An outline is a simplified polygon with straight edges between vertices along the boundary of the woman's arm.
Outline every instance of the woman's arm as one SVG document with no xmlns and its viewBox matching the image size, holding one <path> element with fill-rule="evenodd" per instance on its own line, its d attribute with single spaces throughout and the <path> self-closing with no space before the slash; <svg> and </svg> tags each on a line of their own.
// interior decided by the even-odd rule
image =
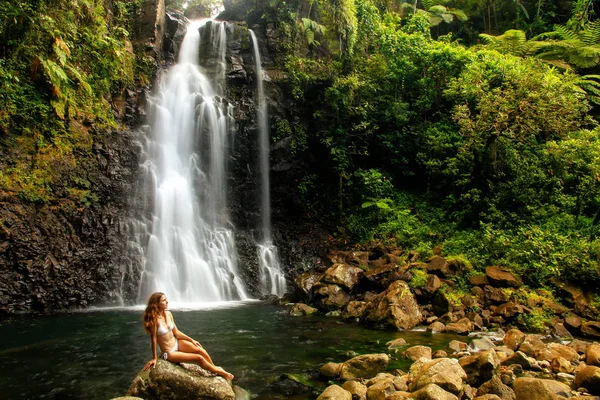
<svg viewBox="0 0 600 400">
<path fill-rule="evenodd" d="M 153 326 L 152 331 L 151 338 L 151 342 L 152 354 L 153 358 L 149 361 L 148 361 L 144 367 L 144 371 L 150 368 L 155 366 L 157 362 L 156 348 L 157 346 L 156 331 L 156 327 Z"/>
<path fill-rule="evenodd" d="M 170 318 L 173 324 L 174 328 L 173 327 L 173 332 L 176 338 L 180 340 L 185 340 L 190 342 L 199 347 L 202 347 L 200 343 L 197 341 L 191 338 L 179 330 L 178 329 L 174 321 L 174 319 L 171 313 L 169 311 L 168 315 Z"/>
</svg>

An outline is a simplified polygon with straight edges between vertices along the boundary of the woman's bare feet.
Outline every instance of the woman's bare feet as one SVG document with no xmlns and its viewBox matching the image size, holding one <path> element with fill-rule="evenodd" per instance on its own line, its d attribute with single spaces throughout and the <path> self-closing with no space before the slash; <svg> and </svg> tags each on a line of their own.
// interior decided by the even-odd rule
<svg viewBox="0 0 600 400">
<path fill-rule="evenodd" d="M 226 380 L 231 381 L 234 379 L 234 375 L 233 375 L 230 373 L 229 373 L 222 368 L 221 367 L 217 367 L 218 371 L 217 370 L 217 374 L 225 378 Z"/>
</svg>

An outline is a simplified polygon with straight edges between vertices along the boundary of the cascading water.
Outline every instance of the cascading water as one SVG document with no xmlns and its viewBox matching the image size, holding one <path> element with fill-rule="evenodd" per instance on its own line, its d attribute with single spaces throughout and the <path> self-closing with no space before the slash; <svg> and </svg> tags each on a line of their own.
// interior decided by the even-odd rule
<svg viewBox="0 0 600 400">
<path fill-rule="evenodd" d="M 226 160 L 232 123 L 232 109 L 221 97 L 225 80 L 225 23 L 204 20 L 191 22 L 181 46 L 178 63 L 168 71 L 161 81 L 156 98 L 150 101 L 152 120 L 146 146 L 147 157 L 143 166 L 147 174 L 147 187 L 154 193 L 152 221 L 138 222 L 136 232 L 137 241 L 143 249 L 143 269 L 138 299 L 143 302 L 152 291 L 164 291 L 173 302 L 193 303 L 248 299 L 247 293 L 238 271 L 236 247 L 227 212 Z M 202 68 L 197 65 L 201 49 L 203 54 L 208 53 L 212 63 Z"/>
<path fill-rule="evenodd" d="M 258 105 L 258 121 L 260 156 L 261 196 L 261 213 L 262 243 L 258 244 L 258 255 L 260 279 L 260 288 L 263 294 L 275 294 L 281 297 L 286 291 L 286 281 L 278 259 L 277 249 L 272 242 L 271 231 L 270 191 L 269 172 L 269 138 L 267 106 L 263 88 L 263 73 L 257 39 L 253 31 L 249 30 L 252 40 L 254 52 L 255 69 L 257 85 Z"/>
</svg>

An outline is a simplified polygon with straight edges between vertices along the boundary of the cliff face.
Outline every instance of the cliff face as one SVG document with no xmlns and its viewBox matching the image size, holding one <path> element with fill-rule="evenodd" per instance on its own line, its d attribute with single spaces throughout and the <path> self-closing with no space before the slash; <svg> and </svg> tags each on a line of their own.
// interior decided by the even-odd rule
<svg viewBox="0 0 600 400">
<path fill-rule="evenodd" d="M 143 134 L 134 127 L 146 124 L 144 97 L 151 88 L 140 88 L 137 93 L 127 92 L 112 98 L 116 115 L 133 129 L 122 131 L 100 130 L 91 126 L 85 127 L 93 141 L 90 153 L 82 154 L 77 164 L 91 183 L 91 190 L 98 200 L 91 205 L 79 207 L 61 204 L 30 204 L 11 195 L 0 200 L 0 314 L 33 311 L 41 312 L 106 304 L 130 304 L 136 301 L 142 262 L 131 241 L 131 220 L 141 212 L 138 206 L 149 202 L 140 181 L 141 143 Z M 232 223 L 235 227 L 240 266 L 251 293 L 257 297 L 257 255 L 256 242 L 260 220 L 258 140 L 255 93 L 256 77 L 251 43 L 245 22 L 228 23 L 228 44 L 227 57 L 228 73 L 227 100 L 235 106 L 236 134 L 230 158 L 230 198 Z M 293 154 L 291 137 L 278 134 L 278 141 L 271 144 L 271 185 L 273 238 L 279 249 L 280 260 L 287 275 L 291 276 L 314 265 L 327 251 L 327 234 L 304 213 L 298 194 L 298 184 L 314 160 L 301 159 Z M 165 13 L 163 1 L 151 0 L 143 2 L 137 17 L 133 40 L 157 60 L 174 61 L 182 36 L 182 17 L 170 12 Z M 301 126 L 301 117 L 286 98 L 282 89 L 282 72 L 277 69 L 273 60 L 268 26 L 252 26 L 258 39 L 265 75 L 265 88 L 268 104 L 271 135 L 276 136 L 278 122 L 284 120 Z"/>
</svg>

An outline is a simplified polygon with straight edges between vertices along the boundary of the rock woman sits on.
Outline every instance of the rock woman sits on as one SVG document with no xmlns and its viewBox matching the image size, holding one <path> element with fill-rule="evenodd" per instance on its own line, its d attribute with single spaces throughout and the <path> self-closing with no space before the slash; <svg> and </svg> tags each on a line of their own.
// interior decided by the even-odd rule
<svg viewBox="0 0 600 400">
<path fill-rule="evenodd" d="M 144 329 L 151 337 L 152 350 L 153 358 L 144 365 L 144 371 L 155 366 L 157 362 L 156 348 L 158 342 L 161 352 L 161 357 L 166 360 L 177 363 L 185 362 L 198 364 L 203 368 L 211 372 L 218 374 L 228 380 L 232 380 L 235 376 L 225 371 L 222 367 L 215 366 L 209 355 L 199 342 L 189 337 L 179 330 L 175 324 L 172 314 L 167 310 L 168 306 L 168 301 L 166 297 L 163 293 L 157 292 L 151 295 L 148 301 L 143 317 L 144 325 Z"/>
</svg>

